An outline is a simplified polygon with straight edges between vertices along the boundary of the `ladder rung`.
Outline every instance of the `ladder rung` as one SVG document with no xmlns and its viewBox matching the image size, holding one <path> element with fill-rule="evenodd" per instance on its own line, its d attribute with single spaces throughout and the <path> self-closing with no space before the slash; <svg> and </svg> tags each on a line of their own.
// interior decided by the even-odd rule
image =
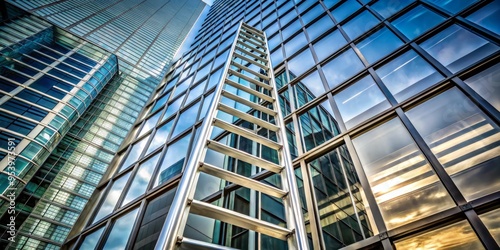
<svg viewBox="0 0 500 250">
<path fill-rule="evenodd" d="M 282 240 L 286 240 L 288 236 L 292 233 L 292 230 L 264 221 L 227 209 L 203 202 L 195 200 L 192 200 L 190 205 L 191 207 L 190 211 L 195 214 L 211 218 L 234 225 L 240 227 L 274 237 Z"/>
<path fill-rule="evenodd" d="M 281 198 L 285 196 L 287 192 L 269 185 L 263 183 L 241 175 L 206 163 L 201 163 L 200 170 L 205 173 L 215 176 L 233 183 L 242 186 L 264 193 L 277 198 Z"/>
<path fill-rule="evenodd" d="M 264 88 L 269 90 L 273 89 L 271 88 L 273 87 L 263 82 L 261 82 L 246 75 L 238 72 L 232 69 L 231 69 L 227 72 L 230 74 L 246 80 L 256 85 Z M 241 69 L 246 71 L 251 74 L 252 74 L 265 80 L 269 80 L 269 77 L 261 74 L 249 69 L 246 67 L 237 63 L 233 62 L 231 64 Z"/>
<path fill-rule="evenodd" d="M 277 115 L 276 111 L 272 110 L 261 105 L 257 103 L 252 102 L 247 99 L 241 97 L 233 94 L 225 90 L 222 90 L 222 96 L 224 96 L 237 102 L 245 105 L 250 107 L 251 108 L 262 112 L 267 114 L 271 116 L 275 116 Z"/>
<path fill-rule="evenodd" d="M 274 99 L 270 96 L 267 95 L 263 93 L 252 89 L 248 87 L 241 84 L 235 82 L 229 79 L 225 79 L 226 83 L 227 84 L 236 88 L 243 91 L 255 96 L 263 100 L 273 103 L 274 101 Z"/>
<path fill-rule="evenodd" d="M 265 57 L 261 57 L 256 55 L 251 52 L 244 49 L 240 47 L 234 47 L 238 50 L 245 53 L 245 54 L 250 56 L 254 58 L 255 59 L 257 59 L 267 63 L 268 62 L 266 58 Z"/>
<path fill-rule="evenodd" d="M 232 66 L 233 65 L 258 77 L 267 81 L 270 80 L 270 77 L 262 73 L 256 71 L 243 65 L 236 62 L 232 62 Z M 247 77 L 252 80 L 258 82 L 254 84 L 256 84 L 263 87 L 267 89 L 272 89 L 272 85 L 271 87 L 270 85 L 259 81 L 252 78 L 248 76 L 244 75 L 246 77 Z"/>
<path fill-rule="evenodd" d="M 262 55 L 264 56 L 267 55 L 267 54 L 264 47 L 261 45 L 259 45 L 253 41 L 244 37 L 239 37 L 238 42 L 238 44 L 245 46 L 247 48 L 257 52 Z M 253 46 L 250 46 L 251 45 Z"/>
<path fill-rule="evenodd" d="M 242 112 L 234 108 L 232 108 L 224 104 L 220 103 L 218 105 L 218 110 L 219 110 L 242 119 L 249 122 L 253 123 L 261 127 L 268 129 L 272 131 L 278 131 L 279 127 L 254 116 L 244 112 Z"/>
<path fill-rule="evenodd" d="M 257 66 L 262 67 L 265 71 L 269 70 L 269 69 L 266 65 L 259 63 L 256 61 L 250 59 L 239 54 L 234 53 L 236 54 L 232 54 L 236 57 L 246 61 L 246 62 L 251 63 Z"/>
<path fill-rule="evenodd" d="M 275 142 L 257 134 L 247 129 L 240 127 L 236 125 L 225 122 L 216 118 L 214 120 L 214 126 L 216 126 L 222 129 L 230 132 L 247 138 L 271 148 L 276 150 L 280 150 L 282 146 L 276 142 Z"/>
<path fill-rule="evenodd" d="M 218 142 L 212 140 L 208 140 L 207 147 L 211 149 L 226 155 L 243 161 L 270 171 L 276 173 L 280 173 L 283 168 L 276 164 L 260 158 L 240 150 L 230 147 Z"/>
<path fill-rule="evenodd" d="M 251 33 L 252 32 L 246 31 L 242 31 L 244 32 L 240 32 L 239 36 L 241 37 L 245 37 L 245 38 L 254 40 L 257 43 L 262 45 L 266 45 L 265 44 L 263 40 L 264 39 L 259 38 L 259 36 Z"/>
<path fill-rule="evenodd" d="M 179 249 L 194 250 L 204 250 L 208 249 L 219 250 L 237 250 L 237 249 L 229 247 L 227 247 L 215 244 L 197 240 L 191 239 L 190 238 L 182 237 L 182 238 L 179 243 L 181 243 Z"/>
</svg>

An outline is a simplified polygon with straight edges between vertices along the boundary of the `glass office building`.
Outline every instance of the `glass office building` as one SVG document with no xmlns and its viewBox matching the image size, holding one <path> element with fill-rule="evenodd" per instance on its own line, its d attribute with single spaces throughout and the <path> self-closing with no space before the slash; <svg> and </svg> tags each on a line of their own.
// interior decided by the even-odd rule
<svg viewBox="0 0 500 250">
<path fill-rule="evenodd" d="M 500 242 L 500 144 L 499 44 L 500 40 L 499 1 L 370 0 L 330 1 L 250 1 L 218 0 L 213 4 L 189 51 L 172 66 L 163 82 L 157 89 L 130 133 L 127 143 L 119 152 L 66 242 L 66 247 L 77 249 L 110 248 L 131 249 L 162 249 L 170 206 L 186 191 L 177 187 L 194 164 L 187 164 L 202 132 L 212 124 L 202 122 L 210 109 L 222 83 L 240 72 L 228 63 L 243 54 L 254 59 L 245 63 L 246 67 L 261 62 L 273 70 L 284 126 L 296 176 L 309 249 L 498 249 Z M 195 199 L 284 227 L 288 216 L 282 200 L 200 173 L 194 195 Z M 165 235 L 170 238 L 179 236 L 179 248 L 192 249 L 186 242 L 196 242 L 202 248 L 287 249 L 286 241 L 204 216 L 190 214 L 180 235 Z M 208 150 L 206 156 L 213 164 L 268 185 L 278 185 L 279 176 L 239 159 Z M 265 148 L 229 131 L 215 130 L 211 138 L 227 146 L 271 160 L 274 155 Z M 265 33 L 267 47 L 258 42 L 255 48 L 237 49 L 234 42 L 241 21 Z M 268 131 L 247 127 L 272 141 L 275 136 Z M 239 107 L 250 115 L 264 119 L 261 113 Z M 234 118 L 234 125 L 245 127 L 245 123 Z M 261 91 L 257 85 L 245 83 L 255 91 Z M 223 114 L 220 118 L 232 119 Z"/>
<path fill-rule="evenodd" d="M 37 98 L 39 104 L 53 105 L 42 110 L 57 118 L 53 122 L 64 123 L 60 116 L 71 122 L 58 125 L 63 133 L 45 135 L 39 132 L 51 122 L 32 118 L 39 110 L 13 111 L 7 113 L 25 114 L 30 122 L 38 126 L 33 130 L 41 134 L 26 134 L 32 142 L 29 149 L 31 159 L 25 159 L 32 172 L 16 172 L 17 177 L 24 176 L 16 185 L 15 207 L 16 211 L 16 243 L 8 242 L 9 198 L 3 197 L 1 209 L 1 248 L 24 249 L 59 249 L 75 222 L 151 94 L 164 76 L 172 58 L 206 4 L 199 0 L 184 1 L 105 1 L 60 1 L 56 3 L 47 1 L 8 1 L 34 15 L 28 15 L 6 3 L 9 14 L 14 12 L 19 16 L 4 24 L 10 39 L 24 38 L 22 27 L 31 30 L 40 26 L 40 35 L 26 34 L 29 39 L 41 43 L 43 39 L 52 42 L 52 37 L 67 37 L 63 42 L 72 39 L 83 44 L 71 43 L 70 54 L 59 57 L 49 54 L 49 58 L 56 58 L 58 62 L 63 61 L 60 66 L 44 60 L 44 53 L 37 50 L 33 56 L 27 49 L 25 41 L 20 43 L 25 47 L 17 50 L 23 62 L 4 66 L 6 74 L 12 71 L 28 74 L 28 78 L 38 79 L 37 71 L 44 70 L 37 66 L 23 67 L 28 61 L 34 64 L 40 61 L 49 68 L 42 73 L 52 76 L 69 61 L 91 46 L 101 53 L 93 57 L 106 56 L 114 63 L 111 68 L 100 58 L 90 58 L 100 64 L 85 62 L 93 70 L 85 76 L 76 71 L 70 73 L 94 84 L 95 78 L 99 80 L 95 87 L 81 83 L 82 90 L 70 92 L 64 82 L 42 91 L 57 94 L 69 92 L 76 98 L 67 97 L 56 107 L 43 95 Z M 11 131 L 25 126 L 19 118 L 4 125 L 2 116 L 2 134 L 6 127 L 10 128 L 3 136 L 2 156 L 7 155 L 7 139 L 12 137 Z M 22 90 L 23 85 L 6 96 L 10 89 L 2 82 L 2 101 Z M 2 50 L 2 60 L 8 63 L 13 56 Z M 10 187 L 6 175 L 2 175 L 2 188 Z M 20 156 L 16 160 L 16 167 L 21 167 L 24 159 Z M 51 82 L 44 81 L 39 88 L 51 87 Z M 51 48 L 56 53 L 66 53 L 63 48 Z M 75 107 L 76 112 L 70 113 L 69 107 Z M 17 144 L 16 152 L 21 149 L 22 144 Z M 4 77 L 18 77 L 12 73 Z M 12 98 L 12 102 L 24 97 Z M 35 90 L 31 95 L 40 94 Z M 55 77 L 61 78 L 63 72 Z"/>
</svg>

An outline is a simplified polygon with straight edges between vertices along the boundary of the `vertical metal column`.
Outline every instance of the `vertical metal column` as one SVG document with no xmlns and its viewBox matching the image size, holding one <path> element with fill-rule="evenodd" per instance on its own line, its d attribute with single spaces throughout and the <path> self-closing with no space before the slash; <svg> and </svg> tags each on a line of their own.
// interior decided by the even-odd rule
<svg viewBox="0 0 500 250">
<path fill-rule="evenodd" d="M 182 176 L 174 199 L 155 248 L 156 250 L 174 249 L 180 244 L 187 248 L 226 249 L 221 246 L 182 237 L 189 213 L 195 214 L 214 219 L 276 238 L 287 241 L 290 249 L 308 249 L 307 238 L 302 213 L 297 185 L 286 139 L 286 133 L 278 100 L 266 37 L 264 33 L 241 22 L 231 49 L 228 61 L 225 66 L 223 76 L 215 92 L 213 101 L 202 125 L 199 138 L 199 142 L 195 145 Z M 200 172 L 214 176 L 240 186 L 248 188 L 283 200 L 287 228 L 205 202 L 194 200 L 194 196 Z M 244 176 L 227 170 L 222 166 L 214 166 L 203 161 L 208 149 L 218 152 L 226 156 L 249 163 L 256 167 L 281 175 L 282 189 L 277 188 L 249 177 Z M 264 145 L 278 153 L 278 164 L 210 139 L 214 127 L 244 137 L 253 141 L 253 145 Z M 239 125 L 242 121 L 253 124 L 254 128 L 258 128 L 269 132 L 273 131 L 277 138 L 276 142 Z M 222 97 L 251 108 L 249 112 L 245 112 L 221 103 Z M 228 122 L 216 117 L 217 112 L 222 112 L 237 118 L 235 122 Z M 230 92 L 225 86 L 253 96 L 249 99 Z M 260 119 L 272 116 L 274 119 Z"/>
</svg>

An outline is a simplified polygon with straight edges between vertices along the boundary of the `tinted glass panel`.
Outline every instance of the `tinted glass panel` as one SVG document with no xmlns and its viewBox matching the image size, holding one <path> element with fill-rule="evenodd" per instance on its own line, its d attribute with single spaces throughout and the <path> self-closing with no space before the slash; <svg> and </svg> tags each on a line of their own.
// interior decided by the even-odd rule
<svg viewBox="0 0 500 250">
<path fill-rule="evenodd" d="M 457 88 L 453 88 L 408 111 L 407 115 L 426 142 L 467 200 L 471 200 L 500 190 L 500 168 L 496 167 L 500 165 L 500 157 L 499 153 L 500 139 L 499 128 L 493 123 L 462 93 Z"/>
<path fill-rule="evenodd" d="M 498 46 L 492 44 L 486 40 L 464 29 L 457 25 L 453 25 L 422 43 L 421 46 L 430 54 L 445 66 L 452 72 L 454 73 L 476 62 L 498 50 Z"/>
<path fill-rule="evenodd" d="M 105 199 L 103 199 L 103 202 L 99 209 L 99 210 L 95 217 L 93 222 L 95 222 L 99 220 L 109 214 L 114 210 L 114 208 L 120 197 L 124 187 L 127 182 L 130 175 L 130 172 L 129 172 L 115 180 L 112 185 L 107 194 Z"/>
<path fill-rule="evenodd" d="M 409 239 L 405 239 L 394 243 L 397 249 L 447 249 L 459 250 L 480 249 L 484 249 L 484 248 L 478 239 L 470 225 L 465 220 L 457 223 L 434 230 L 417 236 L 413 236 Z"/>
<path fill-rule="evenodd" d="M 344 81 L 351 77 L 364 68 L 364 66 L 361 61 L 357 56 L 352 49 L 349 49 L 325 64 L 322 68 L 330 88 L 334 88 Z"/>
<path fill-rule="evenodd" d="M 349 37 L 353 40 L 376 25 L 379 21 L 378 19 L 366 10 L 356 16 L 345 24 L 343 26 L 344 31 L 346 32 Z"/>
<path fill-rule="evenodd" d="M 297 104 L 299 108 L 304 105 L 308 102 L 314 99 L 325 92 L 325 90 L 319 74 L 316 70 L 314 72 L 307 76 L 303 79 L 298 82 L 294 87 L 296 91 L 297 99 Z"/>
<path fill-rule="evenodd" d="M 498 216 L 500 213 L 500 209 L 496 209 L 494 210 L 486 213 L 479 216 L 480 218 L 488 229 L 498 244 L 500 245 L 500 216 Z"/>
<path fill-rule="evenodd" d="M 467 17 L 467 19 L 473 22 L 490 30 L 499 35 L 500 35 L 500 1 L 495 0 L 475 12 Z"/>
<path fill-rule="evenodd" d="M 143 194 L 146 190 L 157 163 L 160 157 L 160 152 L 146 161 L 140 164 L 128 191 L 121 206 L 125 205 L 136 198 Z"/>
<path fill-rule="evenodd" d="M 396 49 L 404 43 L 398 38 L 388 29 L 384 27 L 368 37 L 356 44 L 359 49 L 369 63 L 373 63 Z"/>
<path fill-rule="evenodd" d="M 391 106 L 370 75 L 363 78 L 334 96 L 334 99 L 338 107 L 345 124 L 348 129 L 373 116 L 390 107 Z"/>
<path fill-rule="evenodd" d="M 309 39 L 312 41 L 318 37 L 326 31 L 334 26 L 334 24 L 330 17 L 326 14 L 325 16 L 311 25 L 312 26 L 307 27 L 307 32 L 309 36 Z"/>
<path fill-rule="evenodd" d="M 468 6 L 479 0 L 450 0 L 446 1 L 440 0 L 426 0 L 424 1 L 430 2 L 454 14 L 455 14 L 464 9 Z"/>
<path fill-rule="evenodd" d="M 387 18 L 391 16 L 408 5 L 415 0 L 380 0 L 378 1 L 371 6 L 375 10 L 384 17 Z"/>
<path fill-rule="evenodd" d="M 366 174 L 388 229 L 394 228 L 425 217 L 454 206 L 453 201 L 437 177 L 401 122 L 396 118 L 354 139 L 353 143 Z"/>
<path fill-rule="evenodd" d="M 400 30 L 404 35 L 410 39 L 414 39 L 422 34 L 426 31 L 434 27 L 440 23 L 445 20 L 443 17 L 420 5 L 419 5 L 408 12 L 394 21 L 393 22 L 394 26 Z"/>
<path fill-rule="evenodd" d="M 309 48 L 307 49 L 296 56 L 289 61 L 288 66 L 289 72 L 291 79 L 293 79 L 302 74 L 307 70 L 312 67 L 315 63 L 311 52 Z"/>
<path fill-rule="evenodd" d="M 498 110 L 500 111 L 500 86 L 499 82 L 500 76 L 500 64 L 497 64 L 489 68 L 464 81 L 467 84 L 472 88 L 487 101 Z"/>
<path fill-rule="evenodd" d="M 105 227 L 101 227 L 101 228 L 86 236 L 79 248 L 82 249 L 96 249 L 97 243 L 103 232 Z"/>
<path fill-rule="evenodd" d="M 342 35 L 339 30 L 335 30 L 314 44 L 314 49 L 319 61 L 321 61 L 339 49 L 344 45 L 346 44 L 346 40 L 345 39 Z"/>
<path fill-rule="evenodd" d="M 307 151 L 321 144 L 339 134 L 338 125 L 336 121 L 331 107 L 327 100 L 319 105 L 310 109 L 299 117 L 302 130 L 302 133 L 305 149 Z"/>
<path fill-rule="evenodd" d="M 163 183 L 176 174 L 180 173 L 184 164 L 185 159 L 186 155 L 189 150 L 189 142 L 191 138 L 191 133 L 182 138 L 171 145 L 168 146 L 167 151 L 161 164 L 158 173 L 154 186 L 157 186 Z"/>
<path fill-rule="evenodd" d="M 121 217 L 115 221 L 104 246 L 103 249 L 125 249 L 131 232 L 135 222 L 138 211 L 138 209 L 136 209 Z"/>
<path fill-rule="evenodd" d="M 361 7 L 361 6 L 358 2 L 354 1 L 347 1 L 341 5 L 337 7 L 332 11 L 332 14 L 338 23 L 342 21 L 353 13 Z"/>
<path fill-rule="evenodd" d="M 396 100 L 400 102 L 414 95 L 436 83 L 444 78 L 438 72 L 423 59 L 412 50 L 407 52 L 378 69 L 376 71 L 379 76 L 386 86 L 396 99 Z"/>
</svg>

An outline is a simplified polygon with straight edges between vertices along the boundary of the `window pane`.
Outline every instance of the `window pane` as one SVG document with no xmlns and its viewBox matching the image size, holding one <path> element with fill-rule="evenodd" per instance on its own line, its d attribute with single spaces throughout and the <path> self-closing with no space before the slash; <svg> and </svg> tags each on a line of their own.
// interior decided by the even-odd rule
<svg viewBox="0 0 500 250">
<path fill-rule="evenodd" d="M 297 103 L 296 101 L 298 107 L 302 107 L 304 105 L 308 102 L 325 93 L 325 90 L 318 71 L 314 71 L 314 72 L 298 82 L 294 87 L 296 92 L 297 98 Z"/>
<path fill-rule="evenodd" d="M 344 30 L 351 39 L 352 40 L 353 40 L 376 25 L 379 21 L 378 19 L 366 10 L 365 10 L 352 19 L 350 21 L 343 25 Z"/>
<path fill-rule="evenodd" d="M 338 107 L 345 124 L 348 129 L 373 116 L 390 107 L 391 106 L 370 75 L 363 78 L 334 96 L 334 99 Z"/>
<path fill-rule="evenodd" d="M 287 57 L 290 57 L 291 56 L 300 49 L 304 47 L 307 43 L 307 40 L 304 33 L 299 33 L 284 45 L 285 50 Z"/>
<path fill-rule="evenodd" d="M 473 89 L 487 101 L 498 110 L 500 111 L 500 86 L 499 82 L 500 76 L 500 64 L 495 64 L 497 65 L 491 67 L 464 81 L 467 84 Z"/>
<path fill-rule="evenodd" d="M 275 67 L 282 62 L 283 62 L 284 56 L 283 58 L 283 53 L 281 49 L 282 48 L 278 48 L 277 50 L 273 52 L 270 56 L 271 58 L 272 66 Z"/>
<path fill-rule="evenodd" d="M 150 136 L 150 134 L 139 141 L 133 144 L 132 148 L 131 148 L 125 161 L 121 166 L 120 169 L 120 171 L 128 167 L 132 164 L 137 161 L 143 150 Z"/>
<path fill-rule="evenodd" d="M 190 133 L 174 143 L 167 148 L 167 153 L 166 153 L 162 162 L 160 166 L 160 170 L 158 171 L 158 175 L 155 182 L 155 187 L 163 183 L 175 175 L 181 172 L 183 167 L 186 155 L 189 150 L 189 142 L 191 138 L 191 133 Z"/>
<path fill-rule="evenodd" d="M 499 153 L 500 137 L 499 128 L 494 124 L 462 93 L 455 87 L 441 94 L 408 111 L 407 114 L 409 118 L 431 149 L 467 200 L 472 200 L 500 190 L 500 157 Z"/>
<path fill-rule="evenodd" d="M 335 30 L 314 44 L 314 49 L 319 61 L 321 61 L 338 50 L 339 49 L 346 44 L 346 40 L 345 39 L 342 35 L 339 30 Z"/>
<path fill-rule="evenodd" d="M 327 15 L 323 16 L 323 17 L 307 28 L 307 32 L 309 36 L 310 41 L 314 40 L 326 31 L 334 26 L 334 24 L 330 17 Z"/>
<path fill-rule="evenodd" d="M 158 153 L 149 159 L 145 162 L 141 163 L 138 170 L 133 179 L 129 189 L 121 206 L 122 206 L 128 203 L 143 194 L 146 190 L 157 163 L 160 157 L 160 153 Z"/>
<path fill-rule="evenodd" d="M 147 132 L 154 127 L 158 120 L 161 114 L 161 112 L 158 112 L 158 113 L 154 115 L 147 119 L 146 123 L 144 125 L 141 130 L 141 131 L 138 136 L 140 137 L 141 136 Z"/>
<path fill-rule="evenodd" d="M 304 143 L 305 150 L 307 151 L 321 144 L 339 134 L 338 125 L 333 114 L 333 112 L 329 103 L 328 100 L 319 105 L 314 107 L 310 109 L 299 117 L 302 130 L 302 134 Z"/>
<path fill-rule="evenodd" d="M 366 237 L 373 235 L 367 217 L 367 212 L 363 201 L 360 196 L 351 199 L 350 193 L 356 190 L 360 185 L 359 180 L 354 170 L 354 166 L 351 159 L 348 154 L 341 155 L 341 152 L 348 153 L 345 144 L 316 159 L 309 164 L 314 192 L 317 202 L 317 208 L 320 212 L 320 222 L 322 229 L 324 235 L 335 235 L 336 239 L 330 236 L 325 243 L 329 244 L 330 249 L 339 249 L 346 245 L 351 244 L 363 238 L 361 229 L 365 232 Z M 343 244 L 338 244 L 337 239 L 341 239 Z M 355 205 L 358 210 L 353 210 Z"/>
<path fill-rule="evenodd" d="M 100 206 L 99 210 L 94 219 L 94 223 L 104 217 L 111 213 L 116 205 L 126 183 L 130 175 L 130 171 L 124 175 L 120 177 L 114 182 L 106 195 L 106 197 L 103 201 L 102 205 Z"/>
<path fill-rule="evenodd" d="M 309 48 L 307 49 L 296 56 L 289 61 L 288 66 L 290 77 L 292 79 L 296 78 L 309 69 L 315 64 L 312 54 Z"/>
<path fill-rule="evenodd" d="M 336 8 L 332 11 L 332 14 L 338 23 L 342 21 L 353 13 L 361 7 L 361 6 L 358 2 L 354 1 L 346 1 L 346 2 Z"/>
<path fill-rule="evenodd" d="M 467 17 L 467 19 L 494 32 L 500 36 L 500 1 L 496 0 L 483 7 Z"/>
<path fill-rule="evenodd" d="M 453 201 L 441 183 L 399 119 L 396 118 L 354 139 L 353 143 L 367 177 L 388 229 L 394 228 L 428 216 L 454 206 Z"/>
<path fill-rule="evenodd" d="M 425 0 L 425 1 L 433 3 L 438 6 L 439 6 L 448 11 L 454 14 L 455 14 L 462 10 L 473 3 L 479 1 L 477 0 L 450 0 L 446 1 L 440 0 Z"/>
<path fill-rule="evenodd" d="M 500 245 L 500 216 L 498 216 L 500 213 L 500 209 L 497 209 L 486 213 L 479 216 L 480 218 L 484 223 L 498 244 Z"/>
<path fill-rule="evenodd" d="M 375 10 L 385 18 L 387 18 L 391 16 L 400 10 L 407 6 L 415 0 L 380 0 L 371 6 L 374 10 Z"/>
<path fill-rule="evenodd" d="M 443 17 L 420 5 L 419 5 L 408 12 L 394 21 L 393 22 L 394 26 L 400 30 L 403 34 L 411 40 L 419 36 L 428 30 L 434 27 L 446 19 Z"/>
<path fill-rule="evenodd" d="M 138 209 L 136 209 L 117 219 L 114 224 L 103 248 L 104 249 L 125 249 L 127 243 L 131 232 L 135 222 L 138 211 Z"/>
<path fill-rule="evenodd" d="M 388 29 L 384 27 L 358 43 L 356 45 L 369 63 L 373 63 L 396 49 L 404 43 L 398 38 Z"/>
<path fill-rule="evenodd" d="M 412 50 L 407 52 L 378 69 L 376 71 L 381 79 L 398 102 L 401 102 L 427 88 L 439 81 L 443 79 L 443 76 L 439 73 L 423 59 Z"/>
<path fill-rule="evenodd" d="M 323 7 L 319 4 L 318 4 L 304 14 L 302 16 L 302 20 L 306 25 L 311 21 L 325 12 L 324 11 Z M 304 1 L 302 5 L 309 3 L 309 2 Z"/>
<path fill-rule="evenodd" d="M 478 239 L 473 230 L 470 226 L 467 221 L 463 221 L 444 227 L 416 236 L 396 242 L 395 243 L 396 249 L 432 249 L 455 250 L 484 249 L 484 248 Z"/>
<path fill-rule="evenodd" d="M 172 126 L 173 122 L 173 120 L 171 120 L 157 129 L 151 142 L 146 153 L 146 155 L 150 153 L 167 142 L 168 136 Z"/>
<path fill-rule="evenodd" d="M 100 237 L 103 232 L 105 227 L 101 227 L 101 228 L 97 230 L 86 236 L 79 248 L 80 249 L 96 249 L 97 244 Z"/>
<path fill-rule="evenodd" d="M 498 50 L 498 46 L 490 43 L 486 40 L 464 29 L 457 25 L 453 25 L 422 43 L 421 46 L 430 54 L 445 66 L 452 72 L 454 73 L 465 68 Z"/>
<path fill-rule="evenodd" d="M 197 117 L 199 109 L 200 103 L 198 102 L 180 114 L 175 128 L 172 134 L 172 138 L 173 138 L 193 125 L 197 121 Z"/>
<path fill-rule="evenodd" d="M 347 50 L 327 63 L 322 67 L 327 81 L 331 89 L 337 86 L 354 75 L 361 70 L 365 68 L 361 61 L 357 56 L 351 48 Z"/>
</svg>

